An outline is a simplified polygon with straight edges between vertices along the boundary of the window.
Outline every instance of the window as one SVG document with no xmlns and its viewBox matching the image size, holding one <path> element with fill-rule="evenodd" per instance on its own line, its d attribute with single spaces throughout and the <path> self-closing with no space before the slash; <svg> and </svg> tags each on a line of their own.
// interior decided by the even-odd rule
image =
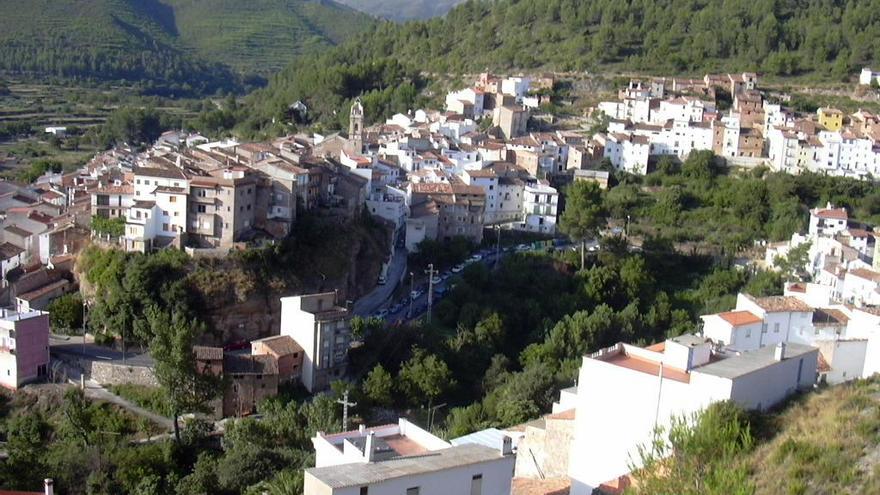
<svg viewBox="0 0 880 495">
<path fill-rule="evenodd" d="M 169 231 L 169 224 L 165 223 L 163 223 L 163 231 Z"/>
<path fill-rule="evenodd" d="M 406 495 L 420 495 L 420 487 L 411 487 L 413 488 L 408 488 L 406 491 Z"/>
<path fill-rule="evenodd" d="M 776 323 L 774 323 L 774 333 L 779 333 L 780 325 L 778 322 Z"/>
<path fill-rule="evenodd" d="M 359 495 L 368 495 L 369 492 L 367 491 L 369 490 L 367 486 L 362 486 L 364 487 L 360 487 L 359 491 Z"/>
<path fill-rule="evenodd" d="M 768 328 L 766 323 L 763 323 L 762 326 L 762 333 L 767 333 Z"/>
<path fill-rule="evenodd" d="M 751 334 L 751 329 L 749 328 L 746 329 L 746 335 L 745 333 L 746 338 L 750 338 Z"/>
<path fill-rule="evenodd" d="M 169 212 L 164 210 L 163 210 L 162 214 L 167 217 L 168 215 L 169 217 Z"/>
<path fill-rule="evenodd" d="M 169 201 L 173 203 L 176 202 L 177 198 L 177 197 L 172 195 L 171 197 L 170 195 Z"/>
<path fill-rule="evenodd" d="M 197 209 L 198 213 L 205 213 L 206 211 L 206 206 L 204 205 L 197 205 Z"/>
<path fill-rule="evenodd" d="M 477 474 L 472 476 L 472 481 L 471 486 L 470 495 L 481 495 L 482 491 L 482 474 Z"/>
</svg>

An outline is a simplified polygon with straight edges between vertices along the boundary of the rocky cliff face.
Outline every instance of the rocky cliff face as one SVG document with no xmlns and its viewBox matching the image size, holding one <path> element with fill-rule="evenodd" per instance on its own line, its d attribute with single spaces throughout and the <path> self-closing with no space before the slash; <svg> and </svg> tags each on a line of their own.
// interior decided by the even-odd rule
<svg viewBox="0 0 880 495">
<path fill-rule="evenodd" d="M 346 300 L 355 300 L 374 288 L 384 260 L 391 246 L 385 229 L 363 229 L 357 228 L 348 236 L 344 251 L 346 263 L 335 270 L 299 270 L 295 279 L 282 282 L 274 280 L 263 286 L 255 286 L 245 294 L 238 293 L 235 298 L 225 297 L 214 297 L 210 294 L 204 294 L 204 312 L 202 316 L 210 330 L 203 338 L 204 344 L 213 345 L 250 340 L 278 334 L 280 330 L 280 298 L 284 297 L 317 292 L 338 290 L 339 305 L 344 305 Z M 229 275 L 221 265 L 213 268 L 213 276 L 222 278 Z M 248 282 L 248 273 L 233 273 L 231 278 Z M 311 252 L 300 256 L 321 257 L 320 252 Z M 315 261 L 315 266 L 323 266 L 325 260 Z M 326 276 L 327 271 L 337 276 Z M 231 294 L 227 286 L 224 293 Z"/>
</svg>

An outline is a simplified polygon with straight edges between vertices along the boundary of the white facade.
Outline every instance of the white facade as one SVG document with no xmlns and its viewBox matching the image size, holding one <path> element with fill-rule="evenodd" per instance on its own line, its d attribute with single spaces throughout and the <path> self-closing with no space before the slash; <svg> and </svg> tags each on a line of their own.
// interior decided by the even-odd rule
<svg viewBox="0 0 880 495">
<path fill-rule="evenodd" d="M 872 69 L 866 67 L 861 70 L 859 78 L 859 83 L 862 85 L 871 85 L 873 82 L 880 83 L 880 73 L 872 71 Z"/>
<path fill-rule="evenodd" d="M 501 444 L 495 448 L 470 442 L 454 446 L 409 422 L 401 418 L 397 424 L 327 435 L 320 432 L 312 440 L 316 453 L 316 467 L 305 470 L 304 495 L 436 495 L 459 494 L 484 495 L 510 495 L 515 460 L 509 437 L 502 437 Z"/>
<path fill-rule="evenodd" d="M 832 237 L 842 232 L 847 229 L 848 216 L 846 210 L 842 208 L 834 208 L 830 203 L 824 208 L 818 208 L 810 210 L 810 215 L 808 233 L 812 236 Z"/>
<path fill-rule="evenodd" d="M 753 335 L 750 340 L 737 340 L 737 350 L 750 350 L 775 345 L 781 342 L 790 342 L 791 336 L 812 330 L 812 323 L 813 309 L 795 297 L 776 296 L 756 298 L 740 292 L 737 297 L 736 311 L 749 311 L 763 320 L 759 335 Z"/>
<path fill-rule="evenodd" d="M 287 335 L 294 339 L 303 349 L 302 380 L 305 387 L 311 392 L 329 387 L 330 381 L 341 377 L 347 363 L 347 354 L 350 341 L 349 315 L 346 309 L 336 305 L 336 293 L 325 293 L 281 298 L 281 316 L 280 335 Z"/>
<path fill-rule="evenodd" d="M 549 234 L 554 234 L 556 230 L 558 202 L 558 192 L 553 188 L 548 185 L 539 184 L 534 184 L 526 185 L 524 189 L 523 207 L 524 217 L 523 228 L 528 231 Z"/>
<path fill-rule="evenodd" d="M 738 114 L 731 114 L 722 118 L 720 124 L 716 122 L 715 125 L 719 125 L 722 127 L 720 131 L 722 140 L 720 155 L 726 157 L 734 157 L 738 156 L 741 122 Z"/>
<path fill-rule="evenodd" d="M 650 151 L 650 145 L 647 139 L 642 136 L 636 136 L 618 133 L 614 133 L 608 135 L 605 141 L 604 153 L 604 157 L 609 159 L 616 169 L 635 174 L 642 175 L 646 174 Z"/>
<path fill-rule="evenodd" d="M 880 305 L 880 273 L 865 268 L 848 271 L 844 276 L 841 292 L 841 296 L 844 301 L 857 306 L 871 305 L 870 306 Z"/>
<path fill-rule="evenodd" d="M 811 387 L 815 382 L 818 357 L 817 349 L 793 344 L 779 348 L 769 347 L 743 354 L 728 353 L 718 354 L 710 361 L 711 347 L 693 336 L 683 336 L 649 348 L 619 344 L 583 359 L 578 381 L 574 439 L 570 448 L 569 471 L 572 482 L 571 495 L 586 495 L 602 483 L 629 473 L 633 465 L 639 466 L 638 447 L 651 441 L 656 428 L 668 428 L 673 417 L 694 414 L 716 401 L 732 400 L 749 409 L 765 409 L 779 402 L 798 389 Z"/>
</svg>

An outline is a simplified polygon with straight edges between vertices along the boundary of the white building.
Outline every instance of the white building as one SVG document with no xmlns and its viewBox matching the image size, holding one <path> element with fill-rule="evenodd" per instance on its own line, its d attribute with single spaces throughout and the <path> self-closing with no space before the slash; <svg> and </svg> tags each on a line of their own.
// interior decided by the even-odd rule
<svg viewBox="0 0 880 495">
<path fill-rule="evenodd" d="M 305 470 L 304 495 L 436 495 L 459 494 L 484 495 L 509 495 L 515 462 L 510 437 L 502 437 L 499 445 L 492 447 L 475 443 L 467 443 L 455 446 L 401 418 L 398 423 L 329 435 L 319 432 L 312 440 L 316 453 L 316 467 Z"/>
<path fill-rule="evenodd" d="M 527 231 L 548 234 L 555 234 L 556 230 L 558 203 L 558 193 L 556 189 L 546 184 L 540 183 L 526 185 L 524 189 L 523 206 L 524 215 L 522 228 Z"/>
<path fill-rule="evenodd" d="M 670 99 L 660 101 L 658 109 L 651 112 L 651 122 L 658 124 L 664 124 L 670 120 L 681 122 L 702 122 L 704 117 L 704 112 L 714 112 L 714 105 L 693 97 L 677 97 Z"/>
<path fill-rule="evenodd" d="M 751 327 L 745 327 L 736 335 L 734 349 L 748 351 L 794 340 L 794 336 L 812 331 L 812 324 L 813 308 L 798 298 L 789 296 L 754 297 L 740 292 L 737 297 L 736 312 L 747 311 L 761 319 L 762 323 L 759 332 L 750 332 Z"/>
<path fill-rule="evenodd" d="M 818 349 L 796 344 L 772 346 L 749 352 L 716 351 L 704 339 L 691 335 L 684 335 L 647 348 L 641 348 L 621 343 L 584 358 L 578 380 L 574 438 L 571 444 L 569 463 L 572 495 L 586 495 L 601 484 L 630 472 L 632 466 L 639 463 L 637 448 L 651 442 L 656 428 L 668 428 L 673 417 L 692 414 L 717 401 L 731 400 L 748 409 L 766 409 L 780 402 L 797 390 L 811 387 L 815 382 L 818 363 Z"/>
<path fill-rule="evenodd" d="M 738 114 L 732 113 L 729 115 L 722 117 L 720 124 L 716 120 L 715 125 L 719 126 L 718 133 L 721 141 L 720 146 L 716 146 L 716 152 L 720 151 L 720 155 L 726 157 L 734 157 L 738 156 L 741 127 L 741 121 Z"/>
<path fill-rule="evenodd" d="M 811 236 L 832 237 L 844 231 L 847 227 L 848 215 L 845 208 L 834 208 L 829 202 L 825 208 L 816 208 L 810 210 L 810 215 L 808 232 Z"/>
<path fill-rule="evenodd" d="M 646 175 L 650 151 L 650 143 L 647 137 L 630 134 L 618 133 L 611 133 L 605 138 L 604 147 L 604 157 L 609 159 L 616 169 L 639 175 Z"/>
<path fill-rule="evenodd" d="M 866 268 L 858 268 L 846 272 L 843 279 L 841 294 L 842 299 L 846 302 L 860 307 L 866 305 L 873 306 L 880 305 L 880 273 Z"/>
<path fill-rule="evenodd" d="M 865 67 L 861 70 L 859 78 L 859 84 L 864 85 L 871 85 L 873 82 L 880 83 L 880 73 L 874 71 L 870 68 Z"/>
<path fill-rule="evenodd" d="M 133 203 L 129 210 L 125 230 L 125 240 L 126 250 L 149 251 L 154 247 L 166 245 L 179 239 L 187 230 L 187 200 L 189 192 L 189 180 L 181 169 L 173 168 L 162 168 L 134 167 L 134 190 Z"/>
<path fill-rule="evenodd" d="M 281 298 L 281 316 L 280 335 L 292 337 L 303 350 L 302 379 L 304 386 L 311 392 L 322 390 L 328 387 L 331 381 L 343 377 L 347 363 L 347 354 L 351 338 L 349 325 L 350 315 L 346 308 L 338 306 L 335 292 L 324 293 Z"/>
</svg>

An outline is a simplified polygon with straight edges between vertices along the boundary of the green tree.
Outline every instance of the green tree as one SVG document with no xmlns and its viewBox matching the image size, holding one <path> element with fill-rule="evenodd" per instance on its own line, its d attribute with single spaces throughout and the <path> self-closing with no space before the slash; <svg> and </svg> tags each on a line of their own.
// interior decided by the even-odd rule
<svg viewBox="0 0 880 495">
<path fill-rule="evenodd" d="M 789 282 L 796 281 L 805 281 L 808 276 L 806 270 L 809 259 L 810 242 L 804 242 L 795 247 L 789 249 L 788 253 L 784 256 L 776 256 L 774 259 L 774 264 L 784 276 L 785 280 Z"/>
<path fill-rule="evenodd" d="M 173 411 L 173 416 L 175 439 L 180 443 L 179 415 L 189 412 L 208 412 L 208 403 L 220 393 L 220 387 L 217 379 L 209 375 L 198 373 L 192 349 L 196 331 L 200 329 L 200 325 L 193 321 L 188 321 L 177 315 L 172 315 L 155 307 L 148 308 L 146 318 L 153 337 L 150 343 L 150 353 L 155 361 L 155 374 L 168 399 Z"/>
<path fill-rule="evenodd" d="M 585 246 L 587 238 L 598 236 L 599 231 L 606 223 L 607 213 L 603 204 L 603 192 L 596 183 L 584 181 L 576 181 L 565 190 L 565 209 L 562 214 L 560 224 L 561 231 L 573 239 L 581 241 L 581 271 L 585 266 Z"/>
<path fill-rule="evenodd" d="M 424 349 L 414 348 L 412 357 L 403 365 L 398 375 L 401 389 L 411 404 L 421 404 L 426 399 L 429 408 L 437 398 L 441 396 L 453 387 L 455 383 L 447 364 L 436 355 L 427 353 Z"/>
<path fill-rule="evenodd" d="M 49 312 L 50 322 L 54 331 L 67 333 L 75 329 L 79 329 L 83 327 L 83 302 L 80 293 L 71 293 L 59 297 L 51 301 L 47 308 Z"/>
<path fill-rule="evenodd" d="M 692 495 L 717 494 L 752 495 L 756 490 L 749 478 L 749 469 L 741 460 L 744 455 L 752 449 L 754 442 L 745 413 L 734 404 L 729 402 L 715 403 L 702 412 L 689 417 L 675 417 L 668 431 L 657 431 L 652 442 L 639 448 L 640 466 L 632 466 L 636 482 L 631 490 L 635 494 L 669 494 Z"/>
<path fill-rule="evenodd" d="M 381 364 L 377 364 L 369 373 L 363 383 L 363 389 L 364 393 L 374 404 L 385 407 L 390 406 L 393 400 L 392 394 L 393 390 L 393 379 L 390 373 L 383 368 Z"/>
<path fill-rule="evenodd" d="M 125 225 L 126 221 L 124 217 L 110 218 L 106 218 L 98 216 L 93 216 L 91 220 L 91 230 L 96 233 L 108 235 L 115 238 L 121 237 L 124 233 Z"/>
</svg>

